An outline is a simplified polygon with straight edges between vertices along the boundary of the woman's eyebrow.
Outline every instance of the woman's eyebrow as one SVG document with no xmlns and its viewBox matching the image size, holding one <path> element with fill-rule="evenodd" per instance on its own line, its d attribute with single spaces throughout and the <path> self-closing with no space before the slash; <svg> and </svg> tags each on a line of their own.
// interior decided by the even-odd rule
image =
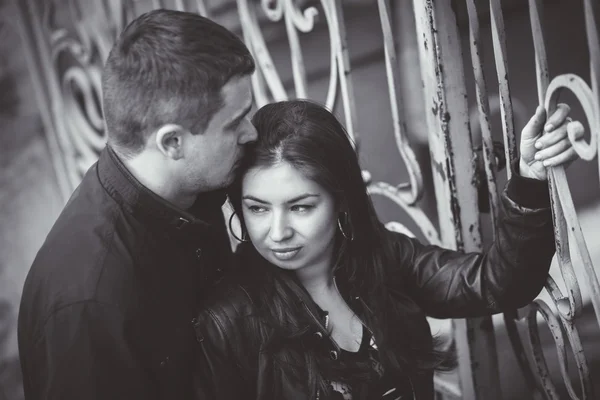
<svg viewBox="0 0 600 400">
<path fill-rule="evenodd" d="M 307 198 L 314 197 L 320 197 L 320 195 L 318 194 L 305 193 L 305 194 L 298 196 L 287 201 L 286 203 L 290 204 L 293 203 L 303 200 Z"/>
<path fill-rule="evenodd" d="M 299 196 L 293 198 L 285 202 L 288 204 L 295 203 L 302 200 L 312 197 L 320 197 L 320 194 L 306 193 Z M 241 198 L 246 200 L 250 200 L 263 204 L 268 204 L 270 203 L 266 201 L 251 195 L 246 195 Z"/>
<path fill-rule="evenodd" d="M 251 200 L 260 203 L 264 204 L 268 204 L 269 203 L 265 201 L 255 197 L 251 195 L 246 195 L 241 198 L 244 200 Z"/>
</svg>

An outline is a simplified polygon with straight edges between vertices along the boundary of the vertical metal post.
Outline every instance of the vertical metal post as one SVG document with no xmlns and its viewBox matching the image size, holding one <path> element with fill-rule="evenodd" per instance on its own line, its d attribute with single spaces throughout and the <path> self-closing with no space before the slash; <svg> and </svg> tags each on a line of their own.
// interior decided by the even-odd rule
<svg viewBox="0 0 600 400">
<path fill-rule="evenodd" d="M 429 129 L 429 143 L 442 242 L 447 247 L 465 251 L 478 251 L 482 249 L 472 144 L 470 135 L 468 107 L 461 47 L 455 13 L 449 1 L 413 0 L 419 46 L 422 79 L 424 84 L 426 117 Z M 454 335 L 459 358 L 460 381 L 464 399 L 501 399 L 496 346 L 492 320 L 487 318 L 454 321 Z"/>
<path fill-rule="evenodd" d="M 402 109 L 408 133 L 410 137 L 418 143 L 427 143 L 427 136 L 428 132 L 427 123 L 423 119 L 425 105 L 421 79 L 421 70 L 418 58 L 419 57 L 418 42 L 412 2 L 408 1 L 390 2 L 394 13 L 394 27 L 398 52 L 399 75 L 401 98 L 410 99 L 410 101 L 402 101 L 400 105 Z"/>
</svg>

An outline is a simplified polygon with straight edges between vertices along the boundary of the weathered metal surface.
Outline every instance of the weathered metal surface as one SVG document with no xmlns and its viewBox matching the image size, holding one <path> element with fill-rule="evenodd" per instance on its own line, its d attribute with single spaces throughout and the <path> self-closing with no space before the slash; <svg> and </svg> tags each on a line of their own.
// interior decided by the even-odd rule
<svg viewBox="0 0 600 400">
<path fill-rule="evenodd" d="M 490 9 L 492 40 L 494 53 L 494 57 L 497 74 L 499 92 L 500 94 L 500 104 L 501 118 L 505 150 L 505 156 L 508 165 L 517 158 L 517 151 L 512 102 L 509 82 L 508 67 L 504 21 L 500 0 L 490 0 Z M 512 174 L 512 168 L 507 168 L 508 179 Z"/>
<path fill-rule="evenodd" d="M 529 330 L 529 339 L 533 353 L 532 361 L 537 371 L 538 379 L 534 379 L 528 360 L 522 354 L 524 348 L 514 320 L 507 316 L 506 320 L 512 344 L 535 397 L 545 396 L 551 399 L 558 399 L 559 395 L 550 376 L 549 370 L 539 338 L 536 314 L 541 314 L 553 336 L 556 346 L 561 375 L 570 398 L 579 399 L 568 374 L 566 349 L 563 332 L 566 333 L 579 377 L 581 399 L 595 399 L 589 368 L 576 325 L 576 321 L 582 310 L 582 297 L 572 255 L 579 261 L 590 292 L 590 299 L 596 314 L 597 321 L 600 322 L 600 287 L 578 219 L 570 193 L 564 167 L 551 168 L 549 178 L 557 251 L 557 258 L 566 292 L 562 291 L 553 278 L 549 277 L 546 287 L 556 311 L 542 300 L 535 300 L 527 314 L 519 319 L 526 320 Z M 534 42 L 538 98 L 549 113 L 555 109 L 560 91 L 568 88 L 581 104 L 589 123 L 591 134 L 589 144 L 582 139 L 576 140 L 570 130 L 568 132 L 571 143 L 581 159 L 592 161 L 598 154 L 598 135 L 600 131 L 600 114 L 598 84 L 598 75 L 600 68 L 600 55 L 597 32 L 591 1 L 584 1 L 586 30 L 590 59 L 591 88 L 580 77 L 570 74 L 559 75 L 550 80 L 545 48 L 541 14 L 543 5 L 540 1 L 530 0 L 529 6 L 532 35 Z M 492 18 L 500 16 L 496 8 Z M 536 393 L 536 382 L 540 382 Z"/>
<path fill-rule="evenodd" d="M 470 132 L 462 53 L 455 14 L 449 2 L 427 1 L 413 1 L 418 32 L 422 77 L 424 83 L 429 135 L 429 145 L 432 163 L 442 243 L 447 247 L 467 251 L 478 251 L 482 248 L 480 231 L 475 170 Z M 499 378 L 495 338 L 491 318 L 454 321 L 454 336 L 459 359 L 460 381 L 463 399 L 485 398 L 489 399 L 500 398 Z"/>
<path fill-rule="evenodd" d="M 475 80 L 477 110 L 475 116 L 481 133 L 484 176 L 489 192 L 491 221 L 494 227 L 498 203 L 496 181 L 498 169 L 490 119 L 494 89 L 497 85 L 502 126 L 505 157 L 508 164 L 517 158 L 515 115 L 520 115 L 519 104 L 511 96 L 503 12 L 501 0 L 489 0 L 493 56 L 496 67 L 496 80 L 484 75 L 483 39 L 479 20 L 481 3 L 474 0 L 457 1 L 413 0 L 414 27 L 423 83 L 423 92 L 414 98 L 424 99 L 426 115 L 406 115 L 406 102 L 413 99 L 403 99 L 398 57 L 410 43 L 407 35 L 399 39 L 392 15 L 401 2 L 379 0 L 372 5 L 378 9 L 392 125 L 388 135 L 394 138 L 400 158 L 408 173 L 408 182 L 386 182 L 366 171 L 364 176 L 369 194 L 391 200 L 398 208 L 398 216 L 408 216 L 417 227 L 415 232 L 395 220 L 386 227 L 413 236 L 419 232 L 428 242 L 466 251 L 477 251 L 483 249 L 479 218 L 486 217 L 479 211 L 478 192 L 479 177 L 471 134 L 462 52 L 469 51 Z M 26 53 L 59 183 L 66 200 L 86 169 L 94 162 L 106 139 L 98 101 L 100 97 L 100 68 L 116 35 L 134 15 L 152 8 L 167 7 L 195 12 L 212 17 L 226 8 L 223 2 L 202 0 L 106 0 L 95 2 L 79 0 L 15 0 L 21 15 L 21 31 L 27 49 Z M 355 93 L 343 11 L 351 2 L 340 0 L 320 0 L 307 3 L 293 0 L 228 0 L 238 29 L 257 61 L 257 71 L 252 78 L 256 106 L 291 97 L 309 97 L 307 67 L 301 37 L 315 34 L 316 23 L 324 23 L 329 44 L 329 78 L 324 99 L 316 99 L 332 109 L 341 104 L 345 126 L 354 140 L 358 142 L 356 102 L 361 93 Z M 582 297 L 576 272 L 582 272 L 599 324 L 600 320 L 600 288 L 573 205 L 563 167 L 551 169 L 550 184 L 559 264 L 564 290 L 550 277 L 546 289 L 551 295 L 551 305 L 538 300 L 523 310 L 505 315 L 506 328 L 533 398 L 559 398 L 540 343 L 537 316 L 541 316 L 554 336 L 562 376 L 571 399 L 579 398 L 567 375 L 567 351 L 572 350 L 579 378 L 579 390 L 583 399 L 593 399 L 589 370 L 576 325 L 582 306 Z M 567 74 L 550 78 L 545 52 L 540 1 L 528 0 L 535 51 L 536 75 L 539 102 L 552 112 L 560 90 L 570 90 L 582 105 L 591 131 L 590 141 L 570 139 L 582 159 L 594 161 L 600 149 L 600 50 L 592 0 L 582 0 L 590 59 L 590 86 L 578 76 Z M 459 355 L 459 383 L 441 375 L 435 377 L 437 396 L 446 399 L 501 399 L 493 323 L 490 318 L 453 321 L 453 339 Z M 416 118 L 425 119 L 438 214 L 437 225 L 421 207 L 425 177 L 407 135 Z M 293 91 L 286 87 L 274 62 L 265 29 L 276 24 L 289 45 Z M 454 6 L 466 8 L 469 33 L 469 48 L 461 49 Z M 51 19 L 53 8 L 67 6 L 70 26 Z M 519 325 L 527 330 L 527 335 L 520 334 Z M 505 168 L 509 178 L 512 169 Z"/>
<path fill-rule="evenodd" d="M 399 153 L 407 169 L 410 181 L 393 186 L 387 182 L 373 181 L 368 182 L 367 188 L 371 195 L 386 197 L 402 208 L 405 213 L 414 221 L 421 231 L 422 235 L 432 244 L 441 244 L 439 234 L 430 219 L 416 202 L 422 197 L 423 185 L 423 178 L 420 166 L 417 161 L 415 154 L 408 141 L 407 134 L 406 121 L 402 112 L 402 98 L 400 93 L 398 63 L 392 26 L 392 18 L 390 5 L 387 0 L 379 0 L 378 5 L 383 37 L 384 55 L 393 126 L 393 133 Z M 393 220 L 387 224 L 388 229 L 414 236 L 412 232 L 403 224 Z"/>
<path fill-rule="evenodd" d="M 501 118 L 507 165 L 511 164 L 518 157 L 514 121 L 513 103 L 511 97 L 505 34 L 504 19 L 500 0 L 490 0 L 490 14 L 492 39 L 497 76 L 501 107 Z M 521 340 L 515 319 L 518 314 L 514 313 L 506 313 L 503 320 L 518 364 L 524 374 L 529 396 L 533 399 L 537 400 L 541 398 L 540 392 L 536 391 L 536 380 L 525 351 L 525 347 Z M 510 180 L 512 174 L 512 168 L 506 168 L 507 176 Z"/>
<path fill-rule="evenodd" d="M 305 67 L 298 32 L 308 33 L 313 30 L 316 16 L 320 14 L 316 7 L 309 7 L 301 12 L 293 0 L 262 0 L 259 5 L 255 1 L 237 0 L 243 35 L 246 43 L 257 61 L 258 71 L 253 77 L 253 85 L 256 102 L 259 107 L 271 101 L 280 101 L 288 98 L 288 94 L 276 69 L 264 38 L 257 14 L 262 11 L 270 21 L 277 22 L 284 18 L 291 54 L 295 97 L 306 99 L 307 95 Z M 351 78 L 351 72 L 341 0 L 327 0 L 320 3 L 327 24 L 330 47 L 330 75 L 327 96 L 324 102 L 329 109 L 334 109 L 340 93 L 341 95 L 346 129 L 356 144 L 357 143 L 355 100 Z"/>
<path fill-rule="evenodd" d="M 398 62 L 395 47 L 390 8 L 387 0 L 379 0 L 378 3 L 383 36 L 385 56 L 385 63 L 387 76 L 394 133 L 395 140 L 401 156 L 407 167 L 410 182 L 407 188 L 398 188 L 399 190 L 406 189 L 406 193 L 402 193 L 403 202 L 409 205 L 413 205 L 422 197 L 423 183 L 423 179 L 420 166 L 410 145 L 407 138 L 405 121 L 400 114 L 402 108 L 399 84 Z"/>
<path fill-rule="evenodd" d="M 474 0 L 466 0 L 468 14 L 470 51 L 473 69 L 474 71 L 477 103 L 479 112 L 479 124 L 482 136 L 482 149 L 485 173 L 489 194 L 490 212 L 492 224 L 492 228 L 495 234 L 497 226 L 496 216 L 498 215 L 498 195 L 496 183 L 496 175 L 497 165 L 496 158 L 494 154 L 494 147 L 491 130 L 489 98 L 484 71 L 480 29 L 479 28 L 479 16 L 477 12 L 476 4 Z"/>
</svg>

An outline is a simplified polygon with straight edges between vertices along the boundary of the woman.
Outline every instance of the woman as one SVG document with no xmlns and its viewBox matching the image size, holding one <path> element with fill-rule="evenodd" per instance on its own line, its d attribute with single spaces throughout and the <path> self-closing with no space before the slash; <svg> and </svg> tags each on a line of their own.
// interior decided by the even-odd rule
<svg viewBox="0 0 600 400">
<path fill-rule="evenodd" d="M 235 272 L 221 285 L 195 323 L 204 394 L 209 399 L 433 399 L 433 371 L 452 366 L 451 356 L 439 350 L 425 317 L 456 318 L 483 316 L 525 306 L 538 294 L 544 285 L 555 247 L 546 181 L 517 176 L 510 181 L 501 199 L 505 209 L 494 245 L 484 254 L 466 254 L 425 245 L 402 234 L 390 232 L 380 223 L 364 186 L 357 157 L 341 124 L 325 108 L 307 101 L 297 100 L 266 105 L 252 118 L 260 139 L 248 149 L 229 197 L 242 228 Z M 540 141 L 546 148 L 540 161 L 536 160 L 534 143 L 525 143 L 539 133 L 546 117 L 542 109 L 538 111 L 522 135 L 521 176 L 544 175 L 543 160 L 560 163 L 573 159 L 573 152 L 565 145 L 568 108 L 562 107 L 553 116 L 554 129 Z"/>
</svg>

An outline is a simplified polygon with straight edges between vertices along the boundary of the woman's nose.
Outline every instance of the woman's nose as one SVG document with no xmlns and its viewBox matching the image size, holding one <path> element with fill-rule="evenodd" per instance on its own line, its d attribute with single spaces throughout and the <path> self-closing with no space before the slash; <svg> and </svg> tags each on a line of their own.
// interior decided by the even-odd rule
<svg viewBox="0 0 600 400">
<path fill-rule="evenodd" d="M 286 216 L 281 213 L 275 213 L 272 218 L 270 230 L 270 239 L 275 242 L 280 242 L 290 238 L 292 235 L 293 230 L 291 228 L 288 223 Z"/>
</svg>

